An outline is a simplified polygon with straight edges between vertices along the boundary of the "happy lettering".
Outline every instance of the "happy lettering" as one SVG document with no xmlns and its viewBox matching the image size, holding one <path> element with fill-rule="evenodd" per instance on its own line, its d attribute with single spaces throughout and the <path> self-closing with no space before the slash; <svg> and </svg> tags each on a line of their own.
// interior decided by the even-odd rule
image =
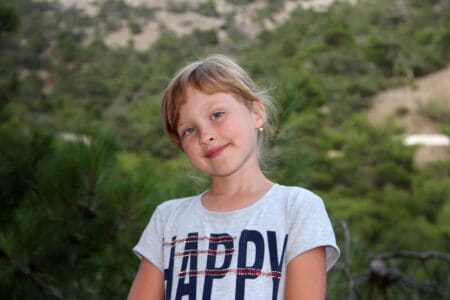
<svg viewBox="0 0 450 300">
<path fill-rule="evenodd" d="M 288 235 L 279 236 L 273 231 L 260 232 L 255 230 L 243 230 L 238 237 L 234 237 L 227 233 L 212 233 L 208 236 L 199 236 L 198 232 L 188 233 L 185 237 L 174 236 L 169 240 L 162 243 L 169 258 L 164 274 L 166 289 L 166 299 L 170 299 L 174 294 L 176 299 L 198 299 L 209 300 L 213 295 L 213 285 L 228 276 L 235 276 L 235 299 L 244 299 L 246 284 L 250 281 L 263 277 L 272 279 L 272 299 L 276 299 L 278 293 Z M 201 264 L 199 260 L 206 257 L 206 261 Z M 200 276 L 204 277 L 204 281 L 197 280 Z"/>
</svg>

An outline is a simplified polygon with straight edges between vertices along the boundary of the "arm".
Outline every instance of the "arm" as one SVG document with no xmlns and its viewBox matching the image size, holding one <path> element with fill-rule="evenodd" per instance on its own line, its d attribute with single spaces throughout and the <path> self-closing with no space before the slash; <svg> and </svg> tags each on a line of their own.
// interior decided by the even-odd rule
<svg viewBox="0 0 450 300">
<path fill-rule="evenodd" d="M 162 272 L 152 263 L 143 257 L 140 264 L 139 269 L 135 278 L 127 299 L 129 300 L 160 299 L 164 299 L 164 277 Z"/>
<path fill-rule="evenodd" d="M 324 247 L 318 247 L 299 255 L 290 261 L 287 266 L 287 271 L 285 293 L 285 300 L 298 300 L 302 299 L 315 300 L 321 300 L 325 299 L 326 293 L 326 260 Z"/>
</svg>

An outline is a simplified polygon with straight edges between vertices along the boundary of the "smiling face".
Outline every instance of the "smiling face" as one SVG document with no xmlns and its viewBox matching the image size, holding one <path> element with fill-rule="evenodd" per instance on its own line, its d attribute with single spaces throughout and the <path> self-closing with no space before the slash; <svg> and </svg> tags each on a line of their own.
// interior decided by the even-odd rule
<svg viewBox="0 0 450 300">
<path fill-rule="evenodd" d="M 202 171 L 206 172 L 211 176 L 228 176 L 238 172 L 252 172 L 255 167 L 259 171 L 257 137 L 257 129 L 263 125 L 265 118 L 264 106 L 258 102 L 254 102 L 250 108 L 230 94 L 219 92 L 211 94 L 207 94 L 196 89 L 189 87 L 185 96 L 184 102 L 180 107 L 177 131 L 183 150 L 193 166 Z"/>
</svg>

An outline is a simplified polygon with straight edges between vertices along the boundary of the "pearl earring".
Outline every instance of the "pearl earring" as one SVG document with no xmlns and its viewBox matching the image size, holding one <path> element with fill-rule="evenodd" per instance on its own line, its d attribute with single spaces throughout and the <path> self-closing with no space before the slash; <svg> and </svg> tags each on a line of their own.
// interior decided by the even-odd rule
<svg viewBox="0 0 450 300">
<path fill-rule="evenodd" d="M 261 132 L 265 129 L 263 127 L 259 127 L 258 130 L 260 132 Z"/>
</svg>

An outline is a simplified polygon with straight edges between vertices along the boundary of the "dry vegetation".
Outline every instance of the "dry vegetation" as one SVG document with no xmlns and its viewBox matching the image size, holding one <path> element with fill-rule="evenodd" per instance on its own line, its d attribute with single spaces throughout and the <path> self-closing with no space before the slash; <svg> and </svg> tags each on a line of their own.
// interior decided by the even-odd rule
<svg viewBox="0 0 450 300">
<path fill-rule="evenodd" d="M 211 1 L 203 0 L 191 1 L 187 0 L 167 1 L 143 0 L 124 0 L 124 4 L 138 9 L 144 7 L 154 11 L 153 19 L 139 21 L 140 25 L 139 32 L 132 32 L 127 23 L 123 21 L 116 30 L 105 34 L 105 43 L 112 47 L 125 47 L 131 41 L 136 49 L 143 51 L 149 49 L 165 30 L 181 37 L 189 34 L 196 30 L 213 30 L 218 31 L 221 42 L 226 43 L 230 38 L 226 29 L 232 27 L 251 40 L 255 39 L 262 30 L 272 30 L 287 20 L 293 10 L 300 6 L 306 9 L 324 10 L 336 0 L 290 0 L 270 1 L 266 0 L 260 1 L 231 1 L 223 0 Z M 75 8 L 80 10 L 92 18 L 97 16 L 105 0 L 33 0 L 38 1 L 59 2 L 65 9 Z M 351 3 L 357 0 L 346 0 Z"/>
<path fill-rule="evenodd" d="M 397 125 L 401 127 L 404 131 L 403 135 L 407 136 L 415 134 L 437 134 L 442 133 L 441 123 L 436 114 L 440 114 L 446 119 L 450 114 L 450 72 L 450 66 L 443 70 L 413 81 L 409 85 L 382 92 L 376 95 L 373 99 L 373 104 L 368 113 L 369 121 L 377 125 L 382 125 L 391 120 Z M 422 166 L 427 163 L 435 161 L 447 160 L 450 158 L 448 146 L 440 146 L 424 145 L 420 146 L 415 156 L 415 162 L 417 166 Z"/>
</svg>

